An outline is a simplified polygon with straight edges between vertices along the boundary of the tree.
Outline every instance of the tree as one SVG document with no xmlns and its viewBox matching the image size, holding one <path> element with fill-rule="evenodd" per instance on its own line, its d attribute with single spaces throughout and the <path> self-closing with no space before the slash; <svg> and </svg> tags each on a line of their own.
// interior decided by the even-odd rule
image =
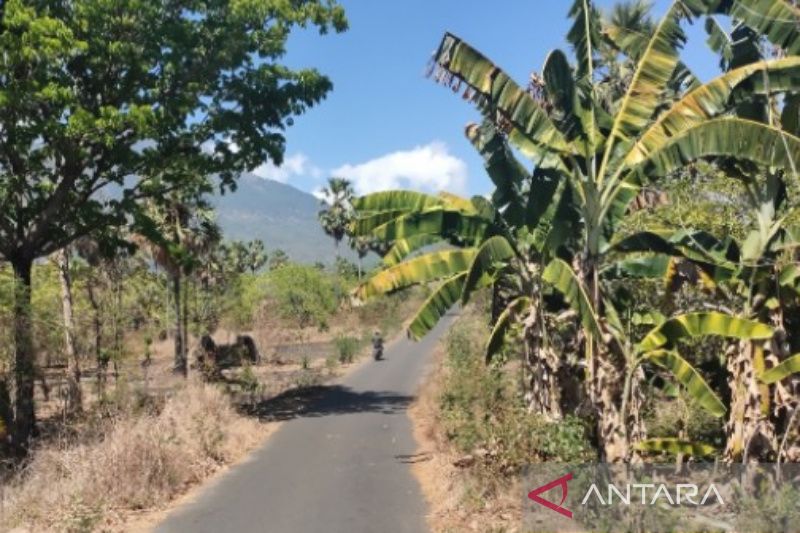
<svg viewBox="0 0 800 533">
<path fill-rule="evenodd" d="M 279 269 L 289 264 L 290 259 L 288 255 L 284 250 L 280 249 L 276 249 L 272 251 L 268 264 L 271 271 Z"/>
<path fill-rule="evenodd" d="M 30 308 L 31 267 L 35 259 L 57 251 L 88 233 L 111 243 L 120 242 L 119 228 L 133 223 L 143 232 L 148 224 L 139 201 L 180 189 L 192 189 L 197 178 L 216 174 L 221 189 L 233 188 L 236 176 L 268 159 L 280 164 L 284 148 L 283 132 L 294 116 L 319 102 L 332 88 L 329 80 L 313 70 L 294 71 L 279 63 L 291 28 L 311 24 L 323 31 L 346 29 L 343 9 L 331 1 L 304 1 L 287 5 L 261 0 L 245 3 L 189 1 L 179 6 L 158 0 L 107 2 L 93 0 L 47 3 L 13 0 L 5 2 L 0 39 L 0 82 L 4 96 L 0 103 L 0 252 L 12 265 L 16 282 L 14 311 L 15 365 L 14 443 L 23 454 L 36 426 L 33 395 L 34 357 Z"/>
<path fill-rule="evenodd" d="M 268 256 L 265 250 L 264 242 L 258 239 L 247 242 L 247 265 L 251 274 L 254 274 L 265 266 L 268 261 Z"/>
<path fill-rule="evenodd" d="M 566 211 L 554 220 L 572 220 L 576 242 L 565 241 L 549 250 L 555 255 L 541 274 L 542 281 L 559 292 L 579 318 L 586 369 L 585 388 L 596 417 L 597 433 L 605 460 L 612 461 L 629 458 L 631 439 L 642 436 L 641 419 L 621 412 L 639 392 L 635 375 L 631 386 L 623 387 L 628 370 L 636 367 L 636 354 L 618 318 L 616 294 L 602 276 L 618 267 L 619 254 L 659 252 L 678 255 L 692 253 L 691 236 L 667 245 L 647 235 L 623 235 L 618 233 L 634 199 L 656 182 L 699 160 L 726 156 L 789 170 L 800 153 L 800 139 L 770 124 L 730 114 L 741 102 L 756 101 L 766 92 L 793 91 L 800 61 L 795 57 L 750 64 L 731 71 L 703 86 L 679 60 L 679 50 L 685 38 L 679 24 L 686 18 L 706 12 L 708 6 L 693 2 L 675 2 L 651 32 L 631 34 L 609 24 L 602 32 L 599 14 L 588 0 L 576 0 L 570 12 L 574 22 L 567 38 L 577 53 L 574 68 L 562 51 L 551 52 L 540 76 L 535 76 L 526 90 L 468 44 L 452 34 L 446 34 L 434 58 L 433 77 L 463 92 L 522 154 L 535 161 L 538 178 L 526 183 L 512 171 L 502 177 L 492 202 L 497 207 L 525 187 L 535 187 L 535 198 L 546 198 L 548 208 L 559 209 L 551 200 L 554 188 L 566 191 Z M 463 280 L 478 280 L 496 258 L 496 250 L 466 258 L 463 251 L 444 252 L 412 259 L 372 279 L 361 289 L 362 293 L 395 290 L 405 284 L 445 279 L 436 297 L 464 293 Z M 600 58 L 623 54 L 631 71 L 630 82 L 623 85 L 611 84 Z M 405 225 L 423 226 L 417 206 Z M 517 204 L 509 214 L 520 209 L 523 216 L 538 204 Z M 501 254 L 507 257 L 519 246 L 503 234 L 509 249 Z M 502 241 L 491 237 L 483 245 L 497 250 Z M 463 223 L 464 216 L 451 217 L 448 227 Z M 784 38 L 766 27 L 767 37 Z M 386 208 L 383 221 L 395 218 Z M 452 275 L 467 272 L 462 281 Z M 440 222 L 432 235 L 445 228 Z M 433 215 L 424 219 L 433 227 Z M 405 240 L 416 235 L 403 233 Z"/>
<path fill-rule="evenodd" d="M 350 239 L 350 246 L 357 252 L 358 268 L 358 281 L 361 282 L 363 271 L 363 260 L 372 249 L 373 239 L 368 236 L 352 236 Z"/>
<path fill-rule="evenodd" d="M 323 198 L 320 203 L 323 207 L 318 216 L 323 229 L 325 233 L 334 238 L 336 257 L 339 258 L 339 244 L 346 234 L 348 226 L 352 221 L 352 212 L 351 203 L 354 193 L 350 182 L 343 178 L 333 177 L 328 179 L 328 184 L 322 191 Z"/>
<path fill-rule="evenodd" d="M 209 254 L 221 238 L 221 232 L 214 219 L 213 210 L 204 198 L 191 195 L 185 196 L 176 191 L 158 201 L 152 200 L 148 216 L 157 225 L 156 238 L 150 243 L 153 248 L 153 258 L 168 274 L 172 291 L 175 326 L 174 372 L 188 376 L 188 300 L 190 277 L 200 263 L 200 256 Z"/>
</svg>

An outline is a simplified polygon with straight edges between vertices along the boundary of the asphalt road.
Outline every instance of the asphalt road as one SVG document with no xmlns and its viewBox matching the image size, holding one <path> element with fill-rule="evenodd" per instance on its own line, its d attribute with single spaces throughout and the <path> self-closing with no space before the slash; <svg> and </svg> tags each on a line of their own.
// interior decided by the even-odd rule
<svg viewBox="0 0 800 533">
<path fill-rule="evenodd" d="M 454 318 L 449 315 L 425 339 L 416 343 L 402 339 L 388 346 L 383 361 L 366 363 L 337 384 L 320 388 L 313 399 L 300 408 L 289 399 L 263 406 L 263 414 L 286 420 L 283 426 L 250 458 L 202 492 L 196 500 L 174 511 L 155 531 L 161 532 L 198 533 L 249 532 L 298 533 L 427 532 L 425 522 L 426 504 L 409 466 L 416 458 L 416 445 L 406 410 L 422 378 L 436 344 Z"/>
</svg>

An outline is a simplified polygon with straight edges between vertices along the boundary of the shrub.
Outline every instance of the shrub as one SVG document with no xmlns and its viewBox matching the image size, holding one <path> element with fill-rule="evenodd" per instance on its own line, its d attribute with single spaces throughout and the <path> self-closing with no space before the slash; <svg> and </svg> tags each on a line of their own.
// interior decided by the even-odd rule
<svg viewBox="0 0 800 533">
<path fill-rule="evenodd" d="M 313 267 L 296 264 L 289 264 L 269 273 L 269 293 L 276 305 L 278 313 L 282 318 L 292 321 L 301 328 L 316 326 L 321 329 L 326 329 L 330 317 L 337 308 L 334 285 L 329 276 Z"/>
<path fill-rule="evenodd" d="M 359 347 L 359 339 L 349 336 L 340 334 L 334 339 L 334 343 L 339 362 L 343 364 L 347 364 L 352 363 Z"/>
<path fill-rule="evenodd" d="M 447 339 L 446 374 L 440 399 L 440 418 L 445 436 L 459 452 L 473 455 L 482 459 L 478 462 L 480 474 L 509 476 L 518 475 L 526 464 L 545 460 L 576 461 L 591 459 L 595 454 L 590 444 L 584 423 L 578 418 L 570 417 L 557 421 L 551 421 L 528 411 L 522 395 L 517 365 L 511 364 L 504 368 L 485 365 L 482 351 L 486 337 L 485 318 L 471 310 L 452 329 Z"/>
</svg>

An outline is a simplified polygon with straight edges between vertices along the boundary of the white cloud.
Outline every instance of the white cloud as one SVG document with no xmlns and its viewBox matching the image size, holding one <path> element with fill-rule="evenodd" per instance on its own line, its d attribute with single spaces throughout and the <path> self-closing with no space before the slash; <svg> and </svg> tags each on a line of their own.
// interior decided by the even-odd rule
<svg viewBox="0 0 800 533">
<path fill-rule="evenodd" d="M 285 183 L 294 177 L 310 177 L 316 179 L 322 178 L 322 170 L 318 167 L 312 164 L 309 158 L 304 153 L 297 153 L 290 156 L 286 157 L 281 165 L 277 166 L 271 162 L 264 163 L 253 170 L 253 174 L 263 178 Z"/>
<path fill-rule="evenodd" d="M 313 189 L 312 189 L 310 193 L 319 200 L 327 200 L 327 196 L 324 192 L 322 186 L 318 186 Z"/>
<path fill-rule="evenodd" d="M 467 167 L 465 162 L 449 153 L 446 145 L 442 142 L 435 141 L 425 145 L 416 147 L 410 150 L 393 152 L 360 164 L 346 164 L 332 171 L 332 175 L 346 178 L 352 181 L 357 194 L 362 194 L 391 189 L 411 189 L 430 192 L 448 191 L 455 193 L 466 193 Z"/>
</svg>

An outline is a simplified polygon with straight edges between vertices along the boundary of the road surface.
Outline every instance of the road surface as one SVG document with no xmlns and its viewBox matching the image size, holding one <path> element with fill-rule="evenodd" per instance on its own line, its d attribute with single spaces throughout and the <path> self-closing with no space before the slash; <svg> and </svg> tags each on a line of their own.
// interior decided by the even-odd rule
<svg viewBox="0 0 800 533">
<path fill-rule="evenodd" d="M 416 445 L 406 410 L 421 380 L 434 348 L 454 317 L 448 315 L 425 339 L 416 343 L 402 339 L 388 346 L 383 361 L 366 363 L 337 384 L 320 388 L 316 397 L 297 412 L 297 406 L 278 402 L 263 406 L 263 414 L 287 421 L 251 458 L 238 466 L 200 494 L 196 500 L 177 509 L 155 531 L 181 533 L 265 532 L 270 533 L 305 533 L 427 532 L 425 522 L 426 504 L 409 466 L 415 459 Z"/>
</svg>

